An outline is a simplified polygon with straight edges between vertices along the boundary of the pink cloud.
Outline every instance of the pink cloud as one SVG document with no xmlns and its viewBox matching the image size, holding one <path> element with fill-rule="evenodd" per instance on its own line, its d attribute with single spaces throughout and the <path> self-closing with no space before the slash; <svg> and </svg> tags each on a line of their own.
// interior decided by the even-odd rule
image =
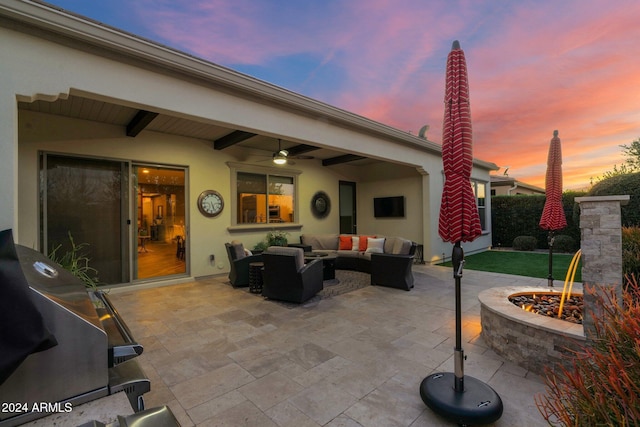
<svg viewBox="0 0 640 427">
<path fill-rule="evenodd" d="M 589 184 L 588 176 L 597 176 L 623 161 L 619 144 L 627 144 L 640 136 L 639 114 L 640 56 L 635 54 L 640 36 L 640 4 L 633 0 L 620 0 L 614 8 L 606 1 L 548 1 L 499 3 L 495 2 L 448 1 L 384 0 L 287 4 L 284 8 L 278 4 L 257 0 L 164 2 L 145 0 L 133 3 L 148 29 L 172 45 L 226 66 L 251 65 L 268 68 L 274 61 L 297 55 L 308 55 L 318 61 L 301 79 L 303 87 L 288 87 L 286 81 L 272 82 L 415 134 L 423 124 L 430 124 L 429 139 L 440 143 L 443 108 L 444 68 L 452 40 L 459 38 L 468 60 L 476 157 L 502 165 L 510 165 L 514 177 L 543 187 L 548 145 L 554 129 L 559 129 L 564 152 L 565 187 Z M 341 72 L 340 78 L 326 86 L 317 79 L 328 66 Z"/>
</svg>

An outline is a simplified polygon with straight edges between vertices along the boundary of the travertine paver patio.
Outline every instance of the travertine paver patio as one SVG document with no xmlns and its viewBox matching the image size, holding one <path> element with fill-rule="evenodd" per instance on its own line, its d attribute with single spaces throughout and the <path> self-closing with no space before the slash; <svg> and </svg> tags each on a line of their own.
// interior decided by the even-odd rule
<svg viewBox="0 0 640 427">
<path fill-rule="evenodd" d="M 310 304 L 292 308 L 249 294 L 246 289 L 233 289 L 223 277 L 158 288 L 111 293 L 111 298 L 145 350 L 139 360 L 152 382 L 152 391 L 145 396 L 146 408 L 168 404 L 184 426 L 325 426 L 338 427 L 442 426 L 455 425 L 435 415 L 419 397 L 419 383 L 432 372 L 453 371 L 453 350 L 455 337 L 454 288 L 451 268 L 415 265 L 415 288 L 410 292 L 380 287 L 368 287 Z M 463 344 L 466 356 L 465 373 L 487 382 L 501 395 L 505 412 L 495 426 L 546 426 L 535 406 L 534 395 L 545 390 L 541 378 L 502 359 L 485 346 L 480 335 L 480 307 L 477 296 L 482 289 L 519 284 L 545 286 L 546 280 L 465 270 L 462 282 Z"/>
</svg>

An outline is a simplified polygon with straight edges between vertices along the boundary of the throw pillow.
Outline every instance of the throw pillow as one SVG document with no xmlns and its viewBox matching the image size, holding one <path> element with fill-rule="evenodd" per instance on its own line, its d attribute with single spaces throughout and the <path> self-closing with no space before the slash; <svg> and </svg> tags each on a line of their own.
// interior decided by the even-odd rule
<svg viewBox="0 0 640 427">
<path fill-rule="evenodd" d="M 411 244 L 412 242 L 409 240 L 401 238 L 397 238 L 394 244 L 394 245 L 393 249 L 391 253 L 394 254 L 407 254 L 410 252 Z"/>
<path fill-rule="evenodd" d="M 353 246 L 352 240 L 352 236 L 341 236 L 343 235 L 339 236 L 339 250 L 351 250 Z"/>
<path fill-rule="evenodd" d="M 351 250 L 354 251 L 358 251 L 359 247 L 359 237 L 357 236 L 352 236 L 352 246 Z"/>
<path fill-rule="evenodd" d="M 368 242 L 368 238 L 374 238 L 377 236 L 360 236 L 359 243 L 359 251 L 364 252 L 366 251 Z"/>
<path fill-rule="evenodd" d="M 384 253 L 384 246 L 385 238 L 368 238 L 366 253 Z"/>
<path fill-rule="evenodd" d="M 243 245 L 241 242 L 235 240 L 231 242 L 232 248 L 234 252 L 235 256 L 235 259 L 238 260 L 243 258 L 246 256 Z"/>
</svg>

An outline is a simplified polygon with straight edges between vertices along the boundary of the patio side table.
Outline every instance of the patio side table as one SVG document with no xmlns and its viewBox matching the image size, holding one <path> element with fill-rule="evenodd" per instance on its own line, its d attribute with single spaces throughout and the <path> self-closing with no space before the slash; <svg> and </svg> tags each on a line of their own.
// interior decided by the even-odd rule
<svg viewBox="0 0 640 427">
<path fill-rule="evenodd" d="M 263 276 L 264 262 L 254 262 L 249 264 L 249 290 L 251 293 L 260 294 L 262 293 L 263 283 Z"/>
</svg>

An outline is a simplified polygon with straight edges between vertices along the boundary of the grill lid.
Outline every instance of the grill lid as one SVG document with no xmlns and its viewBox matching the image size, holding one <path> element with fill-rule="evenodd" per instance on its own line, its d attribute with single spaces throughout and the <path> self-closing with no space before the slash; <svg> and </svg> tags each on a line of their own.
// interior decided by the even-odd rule
<svg viewBox="0 0 640 427">
<path fill-rule="evenodd" d="M 0 359 L 0 385 L 4 383 L 26 358 L 31 354 L 43 351 L 57 345 L 57 340 L 44 322 L 42 315 L 34 301 L 29 286 L 22 269 L 14 243 L 11 230 L 0 231 L 0 326 L 0 348 L 2 352 Z"/>
</svg>

